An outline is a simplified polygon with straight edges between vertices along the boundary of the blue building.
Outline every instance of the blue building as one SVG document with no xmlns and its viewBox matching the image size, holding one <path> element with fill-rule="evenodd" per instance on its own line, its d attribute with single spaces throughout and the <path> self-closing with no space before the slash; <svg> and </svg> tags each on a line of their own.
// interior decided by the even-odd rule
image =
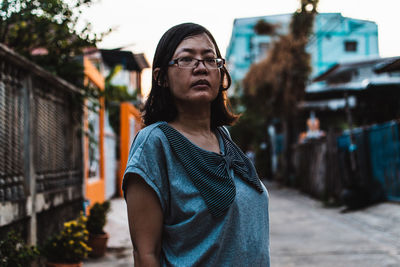
<svg viewBox="0 0 400 267">
<path fill-rule="evenodd" d="M 318 13 L 314 23 L 314 29 L 307 48 L 312 58 L 312 77 L 317 76 L 337 63 L 373 58 L 379 58 L 378 37 L 378 30 L 375 22 L 355 19 L 343 17 L 340 13 Z M 260 20 L 264 20 L 269 23 L 277 25 L 277 31 L 278 35 L 287 34 L 292 14 L 276 15 L 235 19 L 231 39 L 227 49 L 226 57 L 231 75 L 234 82 L 240 82 L 244 77 L 249 69 L 251 64 L 258 62 L 265 57 L 273 42 L 277 37 L 256 34 L 254 30 L 255 24 Z"/>
</svg>

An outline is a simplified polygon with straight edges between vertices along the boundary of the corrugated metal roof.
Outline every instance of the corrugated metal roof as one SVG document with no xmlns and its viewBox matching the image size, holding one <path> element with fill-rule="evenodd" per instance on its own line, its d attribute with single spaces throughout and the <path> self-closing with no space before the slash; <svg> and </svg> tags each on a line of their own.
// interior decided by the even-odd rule
<svg viewBox="0 0 400 267">
<path fill-rule="evenodd" d="M 400 68 L 400 57 L 394 57 L 388 58 L 371 59 L 362 61 L 343 63 L 337 64 L 326 71 L 319 76 L 315 78 L 311 84 L 306 89 L 306 94 L 323 93 L 342 91 L 351 91 L 364 90 L 370 87 L 393 85 L 400 86 L 400 76 L 392 75 L 385 73 L 383 73 L 396 68 Z"/>
<path fill-rule="evenodd" d="M 349 71 L 358 69 L 362 67 L 366 67 L 371 66 L 371 69 L 372 68 L 378 64 L 382 64 L 388 60 L 394 59 L 392 58 L 379 58 L 375 59 L 369 59 L 361 61 L 355 61 L 343 63 L 339 63 L 333 66 L 323 73 L 313 79 L 313 82 L 315 82 L 327 80 L 333 78 L 342 74 Z"/>
<path fill-rule="evenodd" d="M 149 66 L 143 54 L 137 54 L 140 56 L 137 56 L 131 52 L 129 51 L 122 51 L 117 49 L 109 50 L 104 49 L 100 49 L 101 54 L 104 62 L 108 65 L 113 67 L 113 66 L 121 64 L 122 65 L 128 70 L 131 71 L 140 71 L 145 68 Z"/>
<path fill-rule="evenodd" d="M 150 66 L 144 54 L 142 53 L 138 54 L 134 54 L 134 56 L 137 62 L 141 69 L 147 68 L 151 67 Z"/>
<path fill-rule="evenodd" d="M 328 92 L 339 91 L 355 91 L 364 90 L 372 86 L 398 85 L 400 85 L 400 77 L 393 77 L 385 76 L 381 77 L 377 76 L 378 77 L 373 77 L 359 81 L 344 83 L 335 84 L 329 85 L 322 83 L 318 83 L 312 84 L 306 88 L 306 93 L 308 94 Z"/>
<path fill-rule="evenodd" d="M 400 57 L 396 57 L 398 58 L 393 58 L 382 63 L 383 64 L 379 64 L 375 67 L 374 71 L 377 73 L 389 72 L 400 71 Z"/>
</svg>

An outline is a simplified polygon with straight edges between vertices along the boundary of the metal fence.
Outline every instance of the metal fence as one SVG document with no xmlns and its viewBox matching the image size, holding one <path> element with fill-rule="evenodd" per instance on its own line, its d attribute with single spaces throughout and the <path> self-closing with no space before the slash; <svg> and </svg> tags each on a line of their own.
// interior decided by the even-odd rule
<svg viewBox="0 0 400 267">
<path fill-rule="evenodd" d="M 356 174 L 346 179 L 352 179 L 356 184 L 361 185 L 369 184 L 375 187 L 375 191 L 382 190 L 387 200 L 400 201 L 400 151 L 399 122 L 392 121 L 382 124 L 354 130 L 355 149 L 356 161 Z M 347 132 L 338 138 L 340 153 L 344 155 L 349 154 L 348 148 L 350 144 L 350 133 Z M 351 173 L 350 167 L 342 160 L 342 171 L 345 176 Z"/>
<path fill-rule="evenodd" d="M 11 224 L 22 220 L 27 223 L 22 225 L 28 229 L 27 234 L 29 242 L 35 244 L 38 237 L 37 223 L 57 214 L 65 214 L 60 207 L 67 203 L 80 202 L 83 196 L 82 123 L 82 107 L 76 99 L 80 93 L 79 89 L 52 75 L 0 44 L 0 230 Z M 54 223 L 58 218 L 49 218 Z M 41 233 L 47 235 L 42 228 Z"/>
<path fill-rule="evenodd" d="M 387 197 L 390 200 L 400 201 L 400 149 L 399 126 L 399 122 L 391 122 L 383 125 L 371 127 L 368 131 L 368 138 L 370 146 L 370 155 L 372 166 L 372 176 L 382 184 Z"/>
<path fill-rule="evenodd" d="M 338 201 L 343 187 L 343 181 L 340 176 L 339 163 L 339 155 L 336 146 L 336 139 L 337 135 L 333 132 L 329 132 L 326 137 L 318 139 L 311 139 L 304 143 L 296 145 L 294 149 L 293 159 L 296 172 L 295 177 L 294 186 L 306 193 L 320 199 L 327 201 Z"/>
<path fill-rule="evenodd" d="M 399 122 L 393 121 L 387 123 L 368 127 L 353 129 L 351 133 L 347 131 L 340 135 L 329 133 L 327 137 L 317 140 L 312 140 L 306 143 L 295 146 L 293 158 L 296 171 L 294 186 L 309 194 L 321 199 L 327 200 L 331 198 L 339 201 L 344 198 L 343 193 L 347 191 L 347 196 L 351 196 L 355 207 L 370 204 L 383 199 L 394 201 L 400 201 L 400 145 Z M 351 143 L 351 135 L 353 140 Z"/>
</svg>

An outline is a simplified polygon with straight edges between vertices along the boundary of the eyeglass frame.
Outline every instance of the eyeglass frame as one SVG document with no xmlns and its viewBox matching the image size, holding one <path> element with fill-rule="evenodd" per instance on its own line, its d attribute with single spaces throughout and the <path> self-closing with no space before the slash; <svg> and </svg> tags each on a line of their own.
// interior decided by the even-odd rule
<svg viewBox="0 0 400 267">
<path fill-rule="evenodd" d="M 215 68 L 210 68 L 206 65 L 205 61 L 210 59 L 198 59 L 193 57 L 189 57 L 193 60 L 195 60 L 198 62 L 192 67 L 180 67 L 178 61 L 184 58 L 189 58 L 187 57 L 179 57 L 168 62 L 168 66 L 171 66 L 176 64 L 179 67 L 177 68 L 188 69 L 193 69 L 198 67 L 201 61 L 207 69 L 213 69 Z M 218 68 L 218 62 L 216 61 L 217 65 L 217 66 L 215 69 L 222 69 L 225 63 L 225 59 L 221 58 L 211 58 L 214 60 L 220 60 L 222 61 L 222 64 Z"/>
</svg>

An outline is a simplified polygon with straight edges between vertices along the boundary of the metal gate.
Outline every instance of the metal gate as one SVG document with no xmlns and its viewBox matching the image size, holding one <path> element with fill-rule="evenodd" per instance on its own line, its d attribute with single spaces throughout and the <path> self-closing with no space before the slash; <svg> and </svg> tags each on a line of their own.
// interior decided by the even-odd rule
<svg viewBox="0 0 400 267">
<path fill-rule="evenodd" d="M 368 129 L 368 135 L 370 150 L 370 157 L 372 168 L 372 173 L 373 177 L 381 182 L 388 198 L 390 200 L 400 201 L 400 150 L 399 127 L 397 122 L 390 122 L 385 124 L 372 127 Z"/>
<path fill-rule="evenodd" d="M 342 179 L 345 181 L 353 180 L 356 184 L 370 183 L 373 181 L 378 181 L 384 192 L 387 199 L 394 201 L 400 201 L 400 150 L 399 127 L 399 123 L 395 121 L 371 126 L 367 128 L 360 128 L 352 130 L 356 147 L 355 151 L 357 162 L 357 175 L 351 175 L 349 159 L 350 136 L 348 132 L 344 134 L 337 139 L 340 168 L 342 175 Z M 354 179 L 359 179 L 359 181 L 354 181 Z"/>
</svg>

